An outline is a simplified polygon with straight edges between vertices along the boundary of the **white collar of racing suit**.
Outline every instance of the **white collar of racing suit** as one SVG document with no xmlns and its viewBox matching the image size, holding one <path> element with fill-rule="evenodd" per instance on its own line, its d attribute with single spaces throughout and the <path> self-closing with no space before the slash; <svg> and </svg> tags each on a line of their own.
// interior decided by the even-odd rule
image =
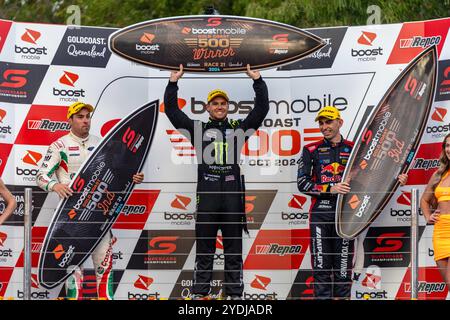
<svg viewBox="0 0 450 320">
<path fill-rule="evenodd" d="M 71 138 L 80 144 L 86 144 L 86 143 L 89 139 L 91 135 L 90 134 L 85 138 L 81 138 L 77 136 L 71 131 L 70 130 L 69 134 Z"/>
</svg>

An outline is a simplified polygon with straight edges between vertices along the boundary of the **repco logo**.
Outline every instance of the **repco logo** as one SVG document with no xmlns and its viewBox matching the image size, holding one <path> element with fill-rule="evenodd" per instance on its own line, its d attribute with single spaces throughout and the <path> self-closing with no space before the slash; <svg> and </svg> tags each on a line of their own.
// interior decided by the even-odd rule
<svg viewBox="0 0 450 320">
<path fill-rule="evenodd" d="M 298 254 L 301 252 L 302 246 L 300 245 L 281 245 L 277 243 L 271 243 L 273 244 L 265 245 L 257 245 L 255 254 L 273 255 L 277 255 L 281 256 L 288 255 Z"/>
<path fill-rule="evenodd" d="M 125 205 L 122 210 L 121 213 L 125 215 L 125 216 L 132 215 L 141 215 L 145 213 L 147 209 L 147 206 L 143 205 Z"/>
<path fill-rule="evenodd" d="M 39 60 L 41 55 L 47 55 L 47 49 L 44 45 L 44 47 L 25 47 L 27 46 L 22 47 L 17 45 L 15 45 L 15 53 L 20 54 L 22 54 L 22 58 L 26 59 L 30 59 Z M 41 33 L 38 32 L 30 29 L 26 29 L 25 33 L 22 35 L 21 39 L 22 41 L 36 45 L 36 41 L 40 38 L 41 34 Z"/>
<path fill-rule="evenodd" d="M 49 119 L 43 119 L 41 120 L 28 120 L 27 122 L 27 126 L 29 130 L 43 130 L 53 132 L 51 133 L 58 131 L 69 131 L 71 127 L 70 126 L 67 121 L 53 121 Z"/>
<path fill-rule="evenodd" d="M 418 288 L 418 292 L 420 292 L 429 294 L 437 292 L 444 292 L 446 289 L 446 284 L 441 282 L 429 282 L 419 281 Z"/>
<path fill-rule="evenodd" d="M 420 36 L 416 36 L 416 37 L 404 39 L 400 39 L 400 44 L 399 44 L 401 49 L 414 48 L 426 48 L 433 45 L 437 45 L 439 44 L 441 40 L 441 36 L 424 37 Z"/>
</svg>

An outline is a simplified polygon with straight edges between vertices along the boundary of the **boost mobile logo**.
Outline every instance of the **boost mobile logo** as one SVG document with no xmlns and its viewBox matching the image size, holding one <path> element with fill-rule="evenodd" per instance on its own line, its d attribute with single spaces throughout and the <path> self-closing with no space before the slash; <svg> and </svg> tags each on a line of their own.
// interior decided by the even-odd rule
<svg viewBox="0 0 450 320">
<path fill-rule="evenodd" d="M 155 37 L 155 35 L 150 33 L 147 33 L 143 32 L 145 33 L 141 36 L 140 40 L 141 42 L 151 44 Z"/>
<path fill-rule="evenodd" d="M 369 204 L 371 197 L 367 195 L 365 195 L 363 199 L 362 203 L 355 215 L 361 218 L 364 213 L 366 209 Z M 359 206 L 361 202 L 357 195 L 353 195 L 351 199 L 348 202 L 348 203 L 353 210 L 354 210 Z"/>
<path fill-rule="evenodd" d="M 360 37 L 357 42 L 360 44 L 365 45 L 372 46 L 373 41 L 375 40 L 377 36 L 376 33 L 362 31 L 362 35 Z"/>
<path fill-rule="evenodd" d="M 154 281 L 154 279 L 153 278 L 140 275 L 139 275 L 137 280 L 135 281 L 134 286 L 136 288 L 144 290 L 148 290 L 150 286 Z"/>
<path fill-rule="evenodd" d="M 0 110 L 0 123 L 3 123 L 3 119 L 5 118 L 6 114 L 7 114 L 5 110 L 1 109 Z"/>
<path fill-rule="evenodd" d="M 160 51 L 160 45 L 158 44 L 153 44 L 153 40 L 155 39 L 155 35 L 150 33 L 146 33 L 144 32 L 142 36 L 140 38 L 140 42 L 145 44 L 136 44 L 135 46 L 135 50 L 145 54 L 149 53 L 152 54 L 156 51 Z"/>
<path fill-rule="evenodd" d="M 267 290 L 267 286 L 271 283 L 271 278 L 266 277 L 257 275 L 255 275 L 255 279 L 251 282 L 251 287 L 258 289 L 265 290 Z"/>
<path fill-rule="evenodd" d="M 439 107 L 436 107 L 434 112 L 431 118 L 432 118 L 432 120 L 439 122 L 444 122 L 445 117 L 447 113 L 447 109 Z"/>
<path fill-rule="evenodd" d="M 69 246 L 68 251 L 64 253 L 64 249 L 61 244 L 55 250 L 58 249 L 59 249 L 58 254 L 59 258 L 56 258 L 59 260 L 63 254 L 64 254 L 64 255 L 61 261 L 58 265 L 59 266 L 62 268 L 66 267 L 66 265 L 70 262 L 72 257 L 73 257 L 75 247 L 73 246 Z M 55 257 L 58 255 L 54 251 Z"/>
<path fill-rule="evenodd" d="M 7 234 L 5 233 L 0 232 L 0 247 L 3 247 L 5 242 L 7 238 Z"/>
<path fill-rule="evenodd" d="M 25 33 L 21 36 L 21 40 L 25 41 L 26 42 L 31 43 L 36 45 L 37 44 L 36 41 L 40 38 L 41 34 L 40 32 L 29 29 L 26 29 Z"/>
<path fill-rule="evenodd" d="M 21 58 L 30 59 L 35 59 L 39 60 L 40 59 L 39 55 L 47 55 L 47 48 L 45 47 L 21 47 L 17 45 L 15 45 L 15 53 L 23 54 Z M 37 40 L 40 38 L 41 34 L 40 32 L 29 29 L 25 29 L 25 33 L 21 36 L 21 40 L 25 42 L 30 43 L 34 45 L 37 45 Z"/>
<path fill-rule="evenodd" d="M 176 195 L 176 197 L 171 203 L 171 207 L 174 208 L 183 210 L 187 210 L 187 206 L 190 204 L 191 200 L 189 197 L 182 196 L 180 195 Z"/>
<path fill-rule="evenodd" d="M 56 259 L 59 260 L 61 257 L 65 252 L 63 247 L 60 243 L 53 251 L 53 253 Z"/>
<path fill-rule="evenodd" d="M 75 86 L 75 84 L 79 78 L 80 77 L 76 74 L 66 71 L 64 71 L 64 73 L 59 80 L 60 83 L 66 85 L 73 87 Z"/>
<path fill-rule="evenodd" d="M 293 195 L 293 197 L 288 204 L 289 207 L 301 210 L 303 210 L 303 207 L 307 200 L 307 198 L 300 195 Z"/>
<path fill-rule="evenodd" d="M 78 100 L 73 98 L 75 97 L 85 97 L 85 91 L 84 89 L 74 90 L 70 90 L 58 89 L 54 87 L 53 88 L 53 95 L 56 96 L 61 96 L 60 100 L 65 101 L 76 101 Z M 79 77 L 77 74 L 66 71 L 64 71 L 64 74 L 60 77 L 59 82 L 60 83 L 67 86 L 71 87 L 75 87 L 76 82 L 78 81 Z"/>
<path fill-rule="evenodd" d="M 38 162 L 42 159 L 42 154 L 29 150 L 27 150 L 27 152 L 23 159 L 22 159 L 24 163 L 29 164 L 34 166 L 38 166 Z"/>
</svg>

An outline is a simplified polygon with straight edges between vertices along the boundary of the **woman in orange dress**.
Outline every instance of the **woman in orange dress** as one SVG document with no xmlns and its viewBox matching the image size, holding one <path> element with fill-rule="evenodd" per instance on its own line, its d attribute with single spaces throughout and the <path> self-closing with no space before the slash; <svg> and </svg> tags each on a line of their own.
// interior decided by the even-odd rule
<svg viewBox="0 0 450 320">
<path fill-rule="evenodd" d="M 450 255 L 450 133 L 445 138 L 442 144 L 442 148 L 440 158 L 440 165 L 438 169 L 431 177 L 421 199 L 420 206 L 427 223 L 434 224 L 433 240 L 434 258 L 441 274 L 446 283 L 448 288 L 450 288 L 450 265 L 449 261 Z"/>
</svg>

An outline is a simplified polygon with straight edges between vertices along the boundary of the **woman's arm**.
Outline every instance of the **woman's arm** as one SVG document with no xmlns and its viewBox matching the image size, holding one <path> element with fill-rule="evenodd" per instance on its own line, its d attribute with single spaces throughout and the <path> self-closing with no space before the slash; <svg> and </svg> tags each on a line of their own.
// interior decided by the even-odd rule
<svg viewBox="0 0 450 320">
<path fill-rule="evenodd" d="M 0 217 L 0 225 L 2 225 L 12 214 L 16 208 L 17 204 L 15 198 L 8 189 L 5 185 L 1 179 L 0 180 L 0 194 L 3 198 L 7 204 L 6 208 L 5 209 Z"/>
</svg>

